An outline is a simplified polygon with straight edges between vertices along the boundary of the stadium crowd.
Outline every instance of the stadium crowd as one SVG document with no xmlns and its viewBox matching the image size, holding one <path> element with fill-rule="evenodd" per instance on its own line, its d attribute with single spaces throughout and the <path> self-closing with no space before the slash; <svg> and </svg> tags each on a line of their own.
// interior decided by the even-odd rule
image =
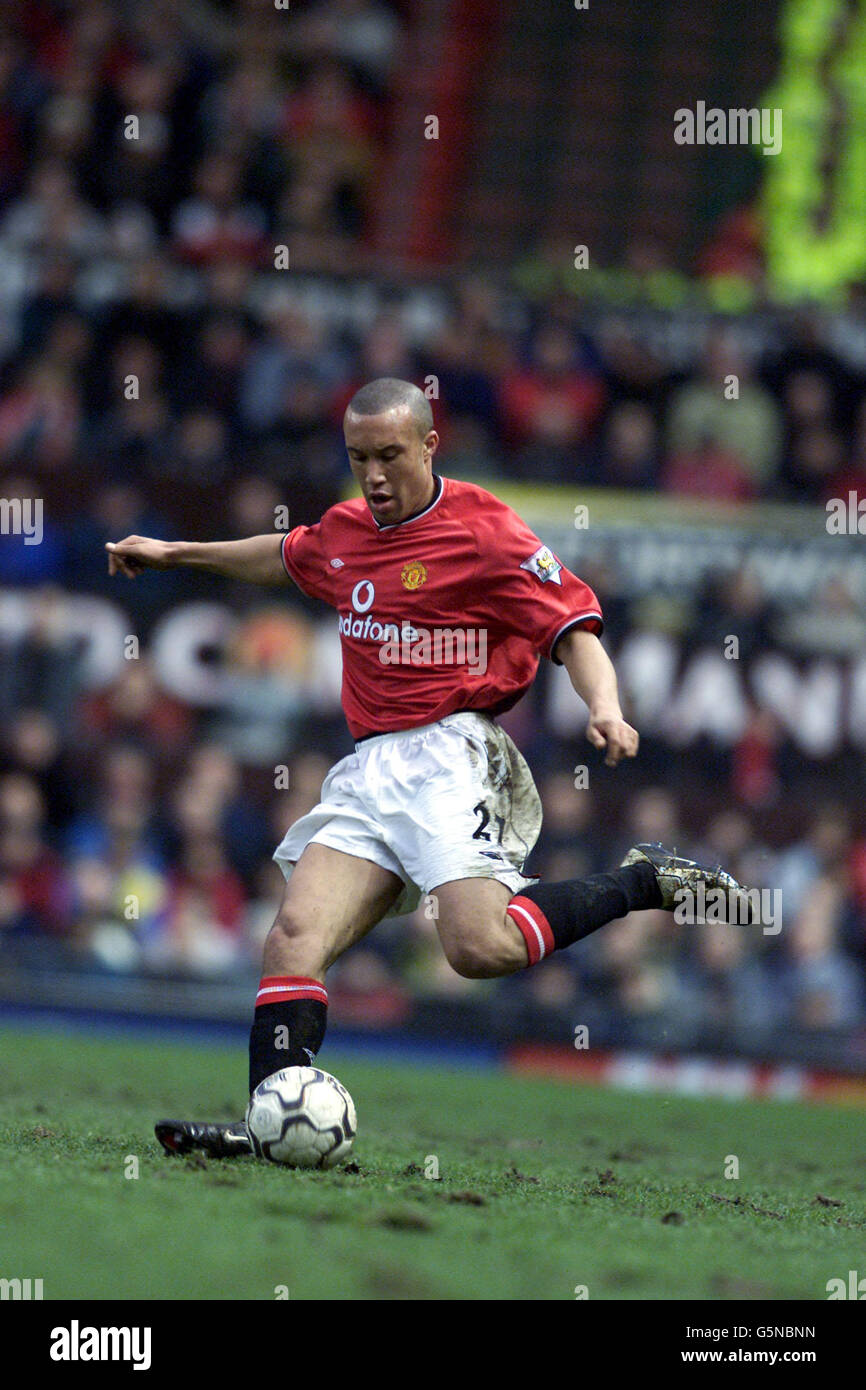
<svg viewBox="0 0 866 1390">
<path fill-rule="evenodd" d="M 762 498 L 818 501 L 865 487 L 866 393 L 862 371 L 833 351 L 816 320 L 804 315 L 775 346 L 756 356 L 734 332 L 714 331 L 694 372 L 670 364 L 616 314 L 589 330 L 580 297 L 557 292 L 528 308 L 504 279 L 454 272 L 424 320 L 413 322 L 384 282 L 390 267 L 378 258 L 371 216 L 391 123 L 388 77 L 399 57 L 406 22 L 383 0 L 319 0 L 279 17 L 253 0 L 244 3 L 54 4 L 37 0 L 0 8 L 0 303 L 0 468 L 43 490 L 58 524 L 67 526 L 101 484 L 129 481 L 170 527 L 218 525 L 226 519 L 219 501 L 233 481 L 249 474 L 276 478 L 303 521 L 334 498 L 343 476 L 338 429 L 343 405 L 360 380 L 395 374 L 429 384 L 452 471 L 743 500 Z M 379 279 L 351 311 L 338 316 L 327 298 L 307 299 L 292 290 L 307 275 L 349 278 L 367 270 Z M 72 548 L 60 545 L 28 557 L 35 567 L 72 562 Z M 281 247 L 288 253 L 290 273 L 277 267 Z"/>
<path fill-rule="evenodd" d="M 340 494 L 346 476 L 339 421 L 357 384 L 385 374 L 434 383 L 446 473 L 727 499 L 816 502 L 866 488 L 866 380 L 827 345 L 816 318 L 799 318 L 773 352 L 747 354 L 737 333 L 715 333 L 697 370 L 686 374 L 649 349 L 623 315 L 589 328 L 578 299 L 559 295 L 530 309 L 505 279 L 475 271 L 451 277 L 431 318 L 416 322 L 386 285 L 370 234 L 371 192 L 390 128 L 389 79 L 405 28 L 400 9 L 377 0 L 328 0 L 295 5 L 280 48 L 258 4 L 70 4 L 0 5 L 0 496 L 45 499 L 42 544 L 0 543 L 0 590 L 35 595 L 36 620 L 25 634 L 0 640 L 0 941 L 54 940 L 72 960 L 120 973 L 140 968 L 219 977 L 254 970 L 282 881 L 269 856 L 290 822 L 313 804 L 330 760 L 346 748 L 333 716 L 320 717 L 276 671 L 257 679 L 256 653 L 233 651 L 234 677 L 222 706 L 205 711 L 161 689 L 146 650 L 107 689 L 92 692 L 81 678 L 78 643 L 62 622 L 64 590 L 118 599 L 105 571 L 104 541 L 132 533 L 215 539 L 274 529 L 275 508 L 289 504 L 292 524 L 314 521 Z M 750 790 L 742 758 L 706 795 L 703 822 L 690 832 L 682 800 L 656 778 L 609 806 L 572 784 L 575 749 L 549 740 L 537 714 L 527 736 L 540 750 L 546 826 L 533 864 L 548 878 L 605 868 L 635 839 L 673 839 L 719 857 L 751 884 L 782 886 L 786 929 L 776 938 L 745 928 L 675 928 L 664 914 L 636 914 L 526 976 L 495 983 L 461 981 L 446 968 L 425 913 L 381 926 L 334 974 L 343 990 L 519 995 L 541 1010 L 589 996 L 609 1000 L 626 1016 L 674 1015 L 751 1026 L 846 1029 L 866 1021 L 866 840 L 863 825 L 841 804 L 806 806 L 787 838 L 764 834 L 772 814 Z M 150 573 L 121 597 L 142 635 L 178 600 L 209 595 L 242 610 L 252 601 L 230 585 Z M 372 276 L 355 318 L 289 291 L 274 255 L 284 244 L 300 277 Z M 852 645 L 864 636 L 850 594 L 839 601 Z M 282 756 L 292 761 L 289 790 L 275 790 L 273 768 Z M 737 378 L 736 409 L 721 387 Z"/>
<path fill-rule="evenodd" d="M 67 965 L 119 972 L 141 970 L 218 979 L 254 972 L 283 881 L 270 856 L 289 823 L 314 805 L 331 757 L 349 747 L 314 711 L 280 711 L 272 733 L 284 739 L 286 763 L 267 766 L 232 748 L 231 723 L 222 709 L 203 714 L 160 690 L 144 657 L 105 692 L 75 693 L 74 661 L 52 625 L 51 601 L 47 598 L 42 629 L 4 667 L 4 696 L 10 696 L 9 666 L 32 685 L 4 707 L 0 781 L 0 940 L 7 950 L 50 941 Z M 550 880 L 609 868 L 635 839 L 663 839 L 723 861 L 747 883 L 780 892 L 779 931 L 764 932 L 754 926 L 678 926 L 667 914 L 637 913 L 531 972 L 498 982 L 468 982 L 451 973 L 435 941 L 435 923 L 425 903 L 411 918 L 388 920 L 335 968 L 335 987 L 351 992 L 518 996 L 541 1011 L 588 998 L 605 1001 L 622 1016 L 711 1020 L 733 1028 L 850 1029 L 866 1021 L 866 837 L 853 810 L 829 801 L 798 812 L 796 834 L 771 835 L 780 797 L 762 809 L 732 795 L 703 772 L 683 794 L 653 781 L 624 783 L 616 800 L 576 784 L 570 769 L 584 754 L 579 744 L 559 744 L 537 723 L 534 739 L 548 750 L 539 779 L 546 821 L 531 867 Z M 693 807 L 704 802 L 706 814 L 696 824 Z M 288 788 L 278 774 L 289 767 Z M 247 698 L 258 707 L 259 689 Z"/>
</svg>

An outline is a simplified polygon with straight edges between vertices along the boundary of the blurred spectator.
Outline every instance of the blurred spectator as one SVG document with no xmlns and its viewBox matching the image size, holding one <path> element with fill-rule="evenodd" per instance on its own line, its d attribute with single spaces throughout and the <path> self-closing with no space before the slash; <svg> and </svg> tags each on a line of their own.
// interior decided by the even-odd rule
<svg viewBox="0 0 866 1390">
<path fill-rule="evenodd" d="M 828 479 L 823 494 L 824 501 L 831 496 L 847 498 L 849 493 L 853 491 L 859 502 L 866 494 L 866 397 L 862 397 L 857 407 L 851 436 L 850 453 L 840 470 Z"/>
<path fill-rule="evenodd" d="M 770 711 L 752 706 L 749 711 L 747 723 L 733 749 L 731 777 L 731 787 L 738 801 L 748 806 L 767 806 L 776 802 L 781 790 L 777 751 L 782 740 L 779 722 Z"/>
<path fill-rule="evenodd" d="M 682 843 L 682 836 L 679 821 L 680 814 L 675 795 L 666 788 L 651 786 L 638 791 L 628 806 L 628 824 L 624 831 L 619 832 L 623 853 L 635 843 L 643 842 Z"/>
<path fill-rule="evenodd" d="M 606 422 L 594 480 L 605 486 L 633 489 L 641 489 L 654 486 L 658 476 L 658 433 L 651 409 L 637 401 L 624 401 L 613 408 Z"/>
<path fill-rule="evenodd" d="M 41 709 L 21 707 L 5 724 L 0 757 L 0 770 L 25 774 L 37 785 L 46 809 L 46 832 L 59 839 L 78 805 L 83 790 L 78 786 L 72 755 L 64 743 L 60 726 Z"/>
<path fill-rule="evenodd" d="M 62 933 L 69 924 L 71 903 L 68 883 L 63 863 L 59 856 L 49 848 L 44 839 L 44 803 L 35 780 L 23 775 L 10 773 L 0 778 L 0 934 L 15 931 Z"/>
<path fill-rule="evenodd" d="M 754 822 L 745 809 L 730 809 L 722 811 L 713 817 L 707 826 L 699 852 L 704 859 L 724 864 L 740 882 L 756 887 L 778 885 L 777 865 L 767 847 L 757 835 Z"/>
<path fill-rule="evenodd" d="M 25 196 L 11 205 L 0 223 L 0 239 L 9 249 L 35 257 L 37 253 L 63 254 L 76 258 L 95 255 L 103 249 L 105 242 L 105 229 L 101 218 L 80 197 L 70 171 L 59 158 L 48 158 L 35 165 L 30 176 Z"/>
<path fill-rule="evenodd" d="M 788 945 L 789 963 L 786 982 L 792 1023 L 804 1029 L 837 1029 L 852 1025 L 862 1016 L 863 992 L 856 966 L 844 956 L 838 941 L 838 927 L 842 902 L 842 891 L 839 883 L 822 876 L 813 884 L 808 898 L 791 924 Z"/>
<path fill-rule="evenodd" d="M 76 269 L 74 260 L 70 255 L 54 253 L 44 257 L 32 271 L 33 283 L 23 297 L 20 315 L 20 347 L 23 358 L 30 358 L 42 349 L 53 324 L 60 316 L 76 312 Z M 2 244 L 2 228 L 0 228 L 0 244 Z"/>
<path fill-rule="evenodd" d="M 38 709 L 59 726 L 68 727 L 75 703 L 80 698 L 84 685 L 84 642 L 68 622 L 68 598 L 58 590 L 45 587 L 36 592 L 23 614 L 24 620 L 15 633 L 0 639 L 0 708 L 7 716 L 21 708 Z"/>
<path fill-rule="evenodd" d="M 68 582 L 76 591 L 106 596 L 118 602 L 117 584 L 109 577 L 105 543 L 133 534 L 161 536 L 166 539 L 173 539 L 173 528 L 162 514 L 152 506 L 139 485 L 145 480 L 138 478 L 135 484 L 116 481 L 98 489 L 91 495 L 89 508 L 83 510 L 70 528 L 67 561 Z M 174 572 L 151 571 L 140 574 L 122 597 L 122 603 L 146 623 L 148 618 L 177 599 L 186 587 L 187 577 Z"/>
<path fill-rule="evenodd" d="M 440 413 L 445 421 L 442 431 L 443 443 L 450 451 L 452 447 L 451 428 L 467 419 L 479 425 L 491 441 L 498 435 L 498 415 L 496 393 L 492 378 L 479 362 L 483 330 L 476 332 L 463 315 L 456 314 L 447 319 L 431 347 L 431 371 L 438 379 L 439 395 L 437 418 Z"/>
<path fill-rule="evenodd" d="M 368 99 L 355 91 L 343 68 L 336 62 L 325 61 L 315 67 L 297 92 L 287 99 L 280 138 L 294 179 L 314 174 L 322 180 L 335 209 L 335 230 L 357 235 L 362 227 L 364 195 L 373 170 L 376 151 L 375 124 L 373 109 Z"/>
<path fill-rule="evenodd" d="M 668 448 L 673 455 L 705 447 L 710 443 L 738 460 L 755 493 L 774 480 L 779 466 L 782 428 L 780 408 L 772 397 L 753 377 L 750 363 L 729 335 L 717 334 L 710 338 L 700 379 L 680 386 L 671 395 L 668 418 Z"/>
<path fill-rule="evenodd" d="M 763 965 L 747 952 L 746 932 L 748 928 L 735 924 L 709 923 L 695 928 L 695 949 L 692 957 L 684 967 L 684 990 L 688 998 L 683 1007 L 703 1024 L 727 1030 L 767 1027 L 777 1021 L 779 1010 L 776 992 L 772 988 Z"/>
<path fill-rule="evenodd" d="M 85 700 L 81 707 L 81 725 L 84 738 L 96 745 L 125 742 L 146 747 L 153 758 L 171 762 L 187 742 L 192 731 L 192 720 L 188 709 L 159 689 L 148 660 L 142 656 L 127 661 L 119 679 L 108 689 Z"/>
<path fill-rule="evenodd" d="M 172 217 L 172 232 L 176 254 L 194 264 L 225 258 L 255 262 L 265 250 L 265 217 L 262 209 L 242 198 L 243 165 L 238 159 L 221 153 L 211 153 L 203 160 L 196 171 L 193 197 L 180 203 Z"/>
<path fill-rule="evenodd" d="M 302 14 L 293 22 L 292 39 L 301 53 L 311 58 L 329 57 L 343 60 L 358 78 L 377 92 L 383 90 L 395 57 L 400 34 L 400 25 L 397 17 L 390 8 L 376 0 L 319 0 L 308 12 Z"/>
<path fill-rule="evenodd" d="M 829 804 L 820 808 L 812 817 L 804 836 L 785 847 L 777 856 L 772 878 L 781 893 L 785 923 L 793 924 L 804 910 L 816 886 L 823 877 L 838 878 L 842 875 L 851 840 L 851 825 L 849 816 L 841 806 Z"/>
<path fill-rule="evenodd" d="M 716 277 L 736 277 L 757 285 L 761 284 L 764 270 L 760 220 L 755 207 L 736 207 L 728 212 L 722 219 L 699 257 L 698 272 L 709 279 Z"/>
<path fill-rule="evenodd" d="M 854 656 L 866 650 L 866 615 L 843 578 L 832 578 L 822 585 L 814 607 L 793 609 L 781 615 L 774 627 L 774 636 L 780 644 L 800 653 L 831 655 Z"/>
<path fill-rule="evenodd" d="M 180 377 L 175 386 L 175 394 L 180 393 L 185 401 L 194 402 L 198 407 L 222 413 L 233 426 L 240 422 L 240 393 L 251 350 L 248 328 L 242 315 L 226 313 L 207 318 L 201 328 L 194 349 L 181 368 Z"/>
<path fill-rule="evenodd" d="M 78 391 L 67 371 L 46 357 L 23 368 L 17 380 L 0 398 L 0 466 L 38 466 L 42 471 L 66 467 L 72 460 L 81 423 L 81 403 Z"/>
<path fill-rule="evenodd" d="M 163 863 L 161 837 L 157 824 L 153 767 L 145 751 L 123 744 L 108 747 L 100 766 L 95 802 L 75 817 L 69 829 L 66 841 L 67 852 L 74 858 L 99 859 L 115 873 L 132 872 L 139 868 L 161 870 Z"/>
<path fill-rule="evenodd" d="M 599 376 L 581 362 L 576 346 L 568 329 L 554 322 L 539 328 L 531 347 L 529 364 L 506 375 L 500 385 L 500 403 L 506 439 L 517 448 L 521 462 L 519 467 L 538 479 L 563 480 L 573 475 L 579 459 L 578 450 L 586 444 L 599 417 L 604 401 L 604 385 Z"/>
<path fill-rule="evenodd" d="M 710 582 L 701 598 L 701 635 L 707 645 L 723 651 L 726 638 L 731 634 L 737 637 L 738 660 L 750 658 L 768 646 L 768 604 L 762 583 L 754 568 L 741 567 L 732 574 Z"/>
<path fill-rule="evenodd" d="M 397 313 L 386 312 L 378 316 L 366 331 L 360 344 L 356 373 L 344 383 L 334 403 L 334 424 L 341 427 L 343 413 L 354 392 L 367 381 L 380 377 L 395 377 L 414 381 L 420 375 L 404 324 Z"/>
<path fill-rule="evenodd" d="M 201 408 L 190 410 L 177 421 L 162 474 L 164 478 L 175 480 L 189 490 L 204 492 L 225 481 L 231 471 L 231 453 L 232 435 L 224 418 L 217 410 Z"/>
<path fill-rule="evenodd" d="M 667 374 L 657 355 L 647 343 L 641 341 L 630 323 L 613 316 L 607 316 L 600 326 L 597 337 L 599 350 L 611 399 L 615 401 L 631 401 L 646 405 L 656 412 L 664 399 Z"/>
<path fill-rule="evenodd" d="M 692 448 L 677 453 L 668 459 L 662 470 L 660 482 L 665 491 L 680 495 L 714 499 L 720 501 L 741 502 L 753 498 L 757 490 L 746 466 L 737 454 L 726 448 L 708 434 Z"/>
<path fill-rule="evenodd" d="M 236 960 L 241 950 L 245 900 L 242 883 L 227 863 L 219 839 L 213 835 L 202 834 L 191 838 L 182 849 L 177 867 L 169 873 L 165 905 L 156 927 L 145 944 L 145 958 L 149 964 L 176 972 L 189 970 L 198 976 L 225 972 Z"/>
<path fill-rule="evenodd" d="M 545 878 L 552 881 L 581 876 L 600 871 L 606 863 L 608 848 L 596 819 L 596 806 L 588 786 L 575 787 L 575 776 L 568 772 L 551 772 L 539 783 L 544 807 L 543 854 L 534 856 L 538 872 Z"/>
<path fill-rule="evenodd" d="M 671 935 L 671 917 L 665 912 L 635 912 L 608 925 L 603 931 L 588 939 L 591 957 L 588 973 L 595 989 L 602 989 L 619 1011 L 626 1016 L 659 1015 L 680 1004 L 683 988 L 669 952 L 664 950 L 664 940 Z"/>
<path fill-rule="evenodd" d="M 241 416 L 246 427 L 256 433 L 266 433 L 278 427 L 287 399 L 293 399 L 304 383 L 310 383 L 322 393 L 330 393 L 337 387 L 347 371 L 346 357 L 328 340 L 324 323 L 286 305 L 277 305 L 270 319 L 271 331 L 252 352 L 247 362 L 241 387 Z"/>
<path fill-rule="evenodd" d="M 219 707 L 210 729 L 211 737 L 225 746 L 240 762 L 257 766 L 273 766 L 296 746 L 306 709 L 305 685 L 309 678 L 312 653 L 310 625 L 300 616 L 283 609 L 259 609 L 251 611 L 239 626 L 227 652 L 227 665 Z"/>
<path fill-rule="evenodd" d="M 114 364 L 114 384 L 109 386 L 111 402 L 118 398 L 118 387 L 125 375 L 136 371 L 136 363 L 130 361 L 128 346 L 130 341 L 148 346 L 154 355 L 154 362 L 162 367 L 179 365 L 188 350 L 187 336 L 191 329 L 189 318 L 175 305 L 177 280 L 168 263 L 158 253 L 134 256 L 126 268 L 122 295 L 117 302 L 109 306 L 102 320 L 102 342 L 104 354 L 112 356 Z M 119 344 L 123 347 L 122 353 L 115 352 Z M 153 384 L 148 373 L 148 383 Z"/>
</svg>

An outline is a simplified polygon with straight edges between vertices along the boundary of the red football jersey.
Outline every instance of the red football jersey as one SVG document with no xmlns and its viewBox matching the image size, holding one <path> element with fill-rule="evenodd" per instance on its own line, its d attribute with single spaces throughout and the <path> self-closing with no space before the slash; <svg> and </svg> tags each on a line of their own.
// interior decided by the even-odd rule
<svg viewBox="0 0 866 1390">
<path fill-rule="evenodd" d="M 287 573 L 304 593 L 323 600 L 338 611 L 343 655 L 342 706 L 353 737 L 423 726 L 460 710 L 500 712 L 512 706 L 533 682 L 541 655 L 549 657 L 558 638 L 570 627 L 583 626 L 600 635 L 603 626 L 600 606 L 593 590 L 565 568 L 514 511 L 490 493 L 474 484 L 438 477 L 435 497 L 424 510 L 398 523 L 379 527 L 362 497 L 330 507 L 317 525 L 296 527 L 283 539 L 282 554 Z"/>
</svg>

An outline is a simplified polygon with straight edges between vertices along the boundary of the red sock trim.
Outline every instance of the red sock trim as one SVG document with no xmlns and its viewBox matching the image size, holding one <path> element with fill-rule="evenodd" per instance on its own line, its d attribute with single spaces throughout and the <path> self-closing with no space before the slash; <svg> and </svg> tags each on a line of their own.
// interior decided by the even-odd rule
<svg viewBox="0 0 866 1390">
<path fill-rule="evenodd" d="M 527 948 L 529 965 L 535 965 L 555 950 L 555 942 L 552 929 L 546 917 L 536 903 L 520 894 L 511 899 L 506 910 L 523 936 Z"/>
<path fill-rule="evenodd" d="M 328 1004 L 327 991 L 322 983 L 314 979 L 303 977 L 279 976 L 275 977 L 262 977 L 255 1001 L 256 1006 L 267 1004 L 291 1002 L 297 1000 L 315 1000 Z"/>
</svg>

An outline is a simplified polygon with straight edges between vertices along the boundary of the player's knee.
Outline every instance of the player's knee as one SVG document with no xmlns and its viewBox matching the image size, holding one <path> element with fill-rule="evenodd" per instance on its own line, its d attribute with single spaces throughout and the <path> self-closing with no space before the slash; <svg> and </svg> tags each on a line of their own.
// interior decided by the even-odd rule
<svg viewBox="0 0 866 1390">
<path fill-rule="evenodd" d="M 452 939 L 445 944 L 445 953 L 450 965 L 458 975 L 468 979 L 479 979 L 495 977 L 501 972 L 499 963 L 485 938 L 470 936 L 462 936 L 458 939 Z"/>
<path fill-rule="evenodd" d="M 305 914 L 300 909 L 289 903 L 283 903 L 275 919 L 271 931 L 289 940 L 296 940 L 306 935 L 309 929 Z"/>
<path fill-rule="evenodd" d="M 321 940 L 306 912 L 301 908 L 292 904 L 284 903 L 276 916 L 269 935 L 269 943 L 280 951 L 282 956 L 297 961 L 298 968 L 309 965 L 310 954 L 318 961 L 321 954 Z"/>
</svg>

